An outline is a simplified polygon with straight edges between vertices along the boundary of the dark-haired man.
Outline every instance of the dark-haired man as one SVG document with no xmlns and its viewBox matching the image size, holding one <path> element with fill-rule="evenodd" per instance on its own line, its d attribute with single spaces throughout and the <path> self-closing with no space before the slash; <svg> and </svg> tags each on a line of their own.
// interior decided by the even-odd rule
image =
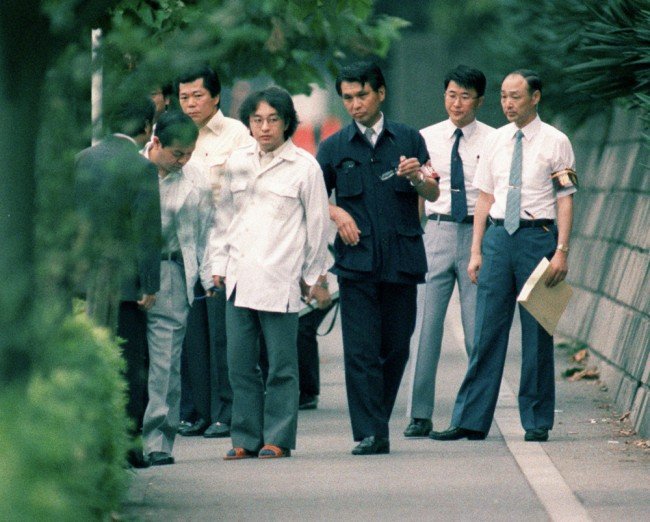
<svg viewBox="0 0 650 522">
<path fill-rule="evenodd" d="M 433 168 L 440 177 L 440 197 L 434 202 L 425 201 L 424 207 L 427 218 L 424 240 L 428 266 L 426 285 L 420 289 L 424 294 L 419 342 L 412 370 L 412 388 L 409 395 L 411 420 L 404 433 L 405 437 L 426 437 L 431 432 L 437 367 L 440 356 L 445 315 L 455 285 L 458 284 L 466 353 L 470 353 L 473 339 L 476 298 L 476 286 L 472 284 L 467 273 L 472 236 L 473 213 L 478 193 L 472 183 L 483 143 L 494 129 L 476 120 L 476 114 L 484 99 L 486 79 L 483 73 L 476 69 L 461 65 L 448 72 L 444 80 L 444 104 L 449 118 L 419 131 L 425 140 Z"/>
<path fill-rule="evenodd" d="M 293 143 L 291 138 L 297 127 L 297 117 L 290 95 L 281 88 L 272 87 L 249 95 L 240 108 L 241 120 L 249 126 L 256 144 L 235 151 L 228 161 L 214 229 L 210 237 L 210 260 L 214 286 L 221 290 L 225 284 L 229 376 L 234 393 L 231 430 L 233 447 L 223 458 L 233 460 L 253 457 L 266 458 L 289 457 L 295 447 L 299 397 L 297 347 L 298 312 L 302 307 L 301 294 L 311 299 L 311 287 L 325 278 L 326 266 L 328 211 L 326 191 L 319 166 L 313 157 Z M 260 334 L 264 338 L 268 360 L 268 375 L 264 383 L 260 367 Z"/>
<path fill-rule="evenodd" d="M 193 424 L 180 428 L 180 434 L 188 436 L 202 434 L 206 437 L 229 437 L 232 402 L 232 390 L 229 382 L 226 356 L 225 301 L 223 293 L 215 293 L 211 299 L 202 299 L 206 291 L 198 283 L 195 292 L 198 299 L 194 301 L 188 319 L 188 328 L 184 348 L 188 371 L 188 382 L 182 384 L 184 388 L 189 387 L 199 418 Z M 225 162 L 234 149 L 252 142 L 248 129 L 240 121 L 224 116 L 220 109 L 221 83 L 217 73 L 209 67 L 205 66 L 185 73 L 176 82 L 181 109 L 194 121 L 199 130 L 196 146 L 189 164 L 197 168 L 212 187 L 214 202 L 218 200 Z"/>
<path fill-rule="evenodd" d="M 416 307 L 416 285 L 423 281 L 427 267 L 418 210 L 418 195 L 432 202 L 439 196 L 436 178 L 424 174 L 420 167 L 429 159 L 425 142 L 416 130 L 384 118 L 381 107 L 386 95 L 386 86 L 381 70 L 373 63 L 361 62 L 343 68 L 336 79 L 336 88 L 353 122 L 320 144 L 317 158 L 323 171 L 328 192 L 336 191 L 336 205 L 330 205 L 330 216 L 337 226 L 334 273 L 339 277 L 339 286 L 347 393 L 354 440 L 360 443 L 351 451 L 356 455 L 389 453 L 389 421 L 409 353 L 409 342 L 415 325 Z"/>
<path fill-rule="evenodd" d="M 146 311 L 153 306 L 160 286 L 160 247 L 161 241 L 159 192 L 155 166 L 140 155 L 139 151 L 149 139 L 154 115 L 154 103 L 144 96 L 139 100 L 132 100 L 110 113 L 107 118 L 109 126 L 114 132 L 98 144 L 79 153 L 76 159 L 75 197 L 84 236 L 88 242 L 85 259 L 90 269 L 85 279 L 86 310 L 96 323 L 107 327 L 125 341 L 121 349 L 126 362 L 125 378 L 128 384 L 127 413 L 132 422 L 133 438 L 139 434 L 146 405 L 147 368 Z M 132 448 L 128 454 L 129 464 L 143 468 L 148 464 L 138 449 Z"/>
<path fill-rule="evenodd" d="M 196 170 L 187 165 L 194 149 L 198 131 L 192 120 L 180 111 L 171 111 L 163 114 L 156 124 L 156 131 L 145 153 L 158 169 L 163 246 L 160 256 L 161 288 L 156 303 L 148 312 L 147 338 L 149 345 L 149 402 L 144 416 L 143 429 L 144 450 L 152 465 L 172 464 L 174 460 L 171 454 L 179 421 L 180 399 L 180 358 L 190 304 L 194 297 L 194 286 L 199 277 L 199 262 L 203 260 L 207 235 L 213 219 L 213 208 L 210 188 Z M 204 281 L 209 281 L 209 274 L 205 274 Z"/>
<path fill-rule="evenodd" d="M 474 228 L 468 272 L 471 280 L 478 285 L 474 344 L 467 371 L 456 400 L 450 429 L 442 432 L 431 432 L 430 438 L 438 440 L 485 439 L 492 423 L 505 361 L 508 340 L 518 294 L 525 282 L 543 257 L 550 259 L 550 271 L 546 280 L 547 286 L 553 286 L 564 279 L 568 269 L 567 254 L 572 223 L 574 186 L 571 182 L 560 184 L 554 174 L 574 168 L 575 158 L 569 139 L 560 131 L 541 121 L 537 113 L 537 106 L 541 98 L 542 84 L 538 74 L 529 70 L 516 70 L 506 76 L 501 85 L 501 105 L 509 124 L 496 130 L 486 141 L 473 183 L 480 191 L 475 210 Z M 546 441 L 553 426 L 555 393 L 554 382 L 553 337 L 520 305 L 522 337 L 522 361 L 519 394 L 519 410 L 526 441 Z"/>
</svg>

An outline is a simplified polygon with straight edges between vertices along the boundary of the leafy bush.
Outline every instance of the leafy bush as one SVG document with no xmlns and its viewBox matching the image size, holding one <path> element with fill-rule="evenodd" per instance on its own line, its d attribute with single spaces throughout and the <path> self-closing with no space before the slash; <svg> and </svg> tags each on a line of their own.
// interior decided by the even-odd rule
<svg viewBox="0 0 650 522">
<path fill-rule="evenodd" d="M 49 339 L 38 339 L 42 369 L 32 374 L 26 384 L 13 383 L 0 394 L 0 502 L 3 513 L 2 518 L 9 520 L 84 520 L 105 518 L 112 510 L 117 509 L 127 484 L 127 474 L 124 468 L 124 457 L 128 442 L 125 409 L 125 385 L 120 373 L 123 363 L 118 346 L 110 339 L 106 330 L 94 327 L 82 313 L 76 313 L 51 330 Z"/>
</svg>

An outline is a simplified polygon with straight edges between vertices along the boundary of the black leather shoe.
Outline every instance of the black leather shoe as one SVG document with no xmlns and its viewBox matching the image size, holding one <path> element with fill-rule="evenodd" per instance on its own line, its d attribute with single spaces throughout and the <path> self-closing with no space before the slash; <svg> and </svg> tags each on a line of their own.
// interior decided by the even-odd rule
<svg viewBox="0 0 650 522">
<path fill-rule="evenodd" d="M 427 437 L 432 430 L 432 423 L 430 419 L 412 418 L 410 423 L 407 427 L 404 432 L 404 436 L 408 438 L 418 438 Z"/>
<path fill-rule="evenodd" d="M 318 401 L 318 396 L 314 395 L 301 395 L 299 401 L 299 410 L 308 410 L 317 409 Z"/>
<path fill-rule="evenodd" d="M 388 454 L 390 451 L 390 447 L 389 438 L 370 436 L 363 439 L 351 452 L 354 455 Z"/>
<path fill-rule="evenodd" d="M 149 467 L 150 463 L 148 457 L 144 456 L 141 448 L 130 448 L 127 453 L 127 462 L 131 467 L 140 469 Z"/>
<path fill-rule="evenodd" d="M 229 426 L 223 423 L 219 422 L 215 422 L 207 428 L 203 434 L 203 437 L 208 438 L 224 438 L 230 436 L 230 430 Z"/>
<path fill-rule="evenodd" d="M 148 459 L 151 466 L 155 466 L 166 465 L 174 464 L 174 458 L 170 453 L 158 451 L 155 451 L 148 454 Z"/>
<path fill-rule="evenodd" d="M 183 436 L 201 436 L 205 432 L 209 425 L 207 421 L 203 419 L 199 419 L 188 427 L 184 429 L 179 428 L 178 433 Z"/>
<path fill-rule="evenodd" d="M 547 441 L 549 437 L 548 429 L 538 428 L 536 429 L 526 430 L 524 438 L 525 441 L 531 441 L 540 442 Z"/>
<path fill-rule="evenodd" d="M 484 440 L 488 434 L 483 432 L 452 426 L 446 430 L 441 432 L 432 431 L 429 435 L 430 439 L 443 441 L 458 440 L 465 438 L 469 440 Z"/>
</svg>

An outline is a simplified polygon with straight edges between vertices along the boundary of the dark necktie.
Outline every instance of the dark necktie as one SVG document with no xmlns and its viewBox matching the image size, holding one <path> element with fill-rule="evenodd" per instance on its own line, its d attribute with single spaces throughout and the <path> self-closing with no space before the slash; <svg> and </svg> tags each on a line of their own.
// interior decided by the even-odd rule
<svg viewBox="0 0 650 522">
<path fill-rule="evenodd" d="M 451 153 L 451 216 L 457 222 L 462 222 L 467 215 L 467 204 L 464 179 L 464 173 L 462 160 L 458 152 L 460 138 L 463 136 L 462 130 L 458 127 L 454 134 L 456 137 Z"/>
</svg>

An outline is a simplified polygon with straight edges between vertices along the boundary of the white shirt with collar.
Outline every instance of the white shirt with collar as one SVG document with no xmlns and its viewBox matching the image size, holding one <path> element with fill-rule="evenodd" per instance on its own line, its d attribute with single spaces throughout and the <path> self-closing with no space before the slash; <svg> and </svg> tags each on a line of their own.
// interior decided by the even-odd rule
<svg viewBox="0 0 650 522">
<path fill-rule="evenodd" d="M 200 130 L 194 151 L 188 165 L 198 167 L 211 185 L 213 190 L 215 203 L 218 199 L 221 180 L 226 162 L 232 152 L 237 148 L 254 143 L 247 127 L 238 120 L 224 116 L 220 109 Z"/>
<path fill-rule="evenodd" d="M 277 312 L 298 312 L 302 307 L 299 284 L 302 277 L 308 285 L 313 285 L 327 267 L 327 238 L 329 222 L 328 199 L 320 167 L 313 156 L 297 147 L 290 139 L 272 153 L 273 159 L 263 168 L 260 163 L 260 150 L 258 144 L 235 150 L 228 161 L 214 226 L 210 234 L 208 257 L 212 274 L 226 277 L 226 291 L 229 299 L 236 287 L 235 305 L 262 311 Z"/>
<path fill-rule="evenodd" d="M 436 214 L 451 215 L 451 152 L 456 139 L 455 132 L 457 127 L 448 119 L 420 130 L 426 144 L 432 166 L 440 178 L 439 182 L 440 196 L 435 202 L 425 201 L 425 211 L 426 215 Z M 483 145 L 485 141 L 496 129 L 475 120 L 462 128 L 463 134 L 460 140 L 458 149 L 462 162 L 466 193 L 468 215 L 473 215 L 479 190 L 472 185 Z"/>
<path fill-rule="evenodd" d="M 556 191 L 550 175 L 567 167 L 575 170 L 575 156 L 570 142 L 567 136 L 557 129 L 543 122 L 537 115 L 534 120 L 523 128 L 522 149 L 522 175 L 520 219 L 526 220 L 535 219 L 556 219 L 556 199 L 576 192 L 575 186 Z M 510 169 L 515 141 L 515 135 L 518 129 L 514 123 L 509 123 L 495 131 L 485 142 L 474 180 L 475 187 L 494 196 L 495 200 L 490 210 L 490 217 L 504 220 L 510 174 Z"/>
</svg>

